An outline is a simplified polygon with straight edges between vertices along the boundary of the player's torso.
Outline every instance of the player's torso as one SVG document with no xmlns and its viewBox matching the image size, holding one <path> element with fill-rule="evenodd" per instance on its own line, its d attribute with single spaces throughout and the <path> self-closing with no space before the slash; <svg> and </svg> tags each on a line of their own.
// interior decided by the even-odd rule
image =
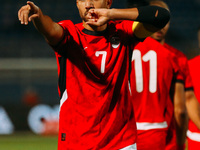
<svg viewBox="0 0 200 150">
<path fill-rule="evenodd" d="M 148 122 L 152 123 L 154 122 L 161 123 L 166 121 L 164 115 L 168 99 L 170 101 L 170 94 L 169 96 L 171 86 L 175 75 L 175 69 L 173 63 L 172 65 L 173 58 L 170 54 L 168 50 L 167 50 L 161 45 L 153 40 L 154 39 L 147 38 L 144 42 L 136 46 L 133 52 L 132 59 L 131 85 L 135 110 L 136 122 L 140 123 L 144 122 Z"/>
<path fill-rule="evenodd" d="M 68 51 L 67 56 L 67 63 L 66 86 L 68 93 L 74 95 L 73 92 L 81 91 L 83 93 L 79 93 L 84 97 L 90 97 L 99 98 L 102 102 L 102 98 L 107 99 L 106 97 L 112 96 L 115 89 L 114 87 L 118 86 L 123 87 L 120 89 L 125 91 L 128 80 L 129 55 L 129 51 L 126 39 L 125 34 L 114 31 L 117 29 L 112 28 L 108 31 L 104 32 L 94 32 L 87 30 L 82 30 L 78 28 L 77 31 L 77 36 L 73 37 L 72 41 L 69 41 L 72 47 L 73 51 Z M 127 93 L 118 89 L 121 94 Z M 121 78 L 121 80 L 117 79 Z M 72 70 L 74 71 L 67 71 Z"/>
<path fill-rule="evenodd" d="M 66 94 L 64 102 L 62 105 L 60 114 L 62 123 L 68 125 L 68 127 L 62 126 L 62 132 L 66 132 L 70 137 L 66 137 L 69 147 L 74 145 L 89 149 L 92 147 L 98 149 L 116 149 L 126 143 L 130 145 L 134 144 L 136 131 L 132 102 L 130 99 L 130 94 L 128 84 L 129 52 L 126 34 L 113 28 L 105 32 L 91 32 L 87 30 L 83 30 L 82 27 L 76 26 L 73 33 L 69 33 L 73 36 L 66 42 L 69 47 L 65 47 L 67 51 L 65 55 L 66 59 Z M 75 140 L 78 139 L 74 144 L 73 140 Z M 122 137 L 124 141 L 120 141 Z"/>
</svg>

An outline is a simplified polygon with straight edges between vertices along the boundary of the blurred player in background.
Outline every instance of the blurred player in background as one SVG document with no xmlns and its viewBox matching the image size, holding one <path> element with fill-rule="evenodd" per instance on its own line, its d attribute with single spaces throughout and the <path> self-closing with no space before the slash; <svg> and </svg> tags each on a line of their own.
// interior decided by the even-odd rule
<svg viewBox="0 0 200 150">
<path fill-rule="evenodd" d="M 198 118 L 200 118 L 200 77 L 200 72 L 199 68 L 200 62 L 200 57 L 199 55 L 194 58 L 190 60 L 189 61 L 189 66 L 190 74 L 192 79 L 194 90 L 194 92 L 198 100 L 192 100 L 188 102 L 188 108 L 190 105 L 191 109 L 193 109 L 195 110 L 188 115 L 192 116 L 196 116 L 197 119 L 190 119 L 189 121 L 187 134 L 188 140 L 188 150 L 194 150 L 198 148 L 200 148 L 200 122 Z M 200 47 L 200 26 L 198 29 L 198 39 L 199 49 Z M 194 111 L 197 110 L 199 111 Z"/>
<path fill-rule="evenodd" d="M 169 50 L 165 48 L 158 42 L 150 37 L 149 37 L 142 42 L 137 44 L 133 52 L 132 59 L 132 69 L 131 73 L 130 78 L 131 89 L 133 97 L 134 107 L 137 129 L 138 137 L 137 144 L 138 150 L 147 150 L 151 149 L 159 150 L 163 150 L 165 149 L 168 124 L 165 115 L 168 104 L 170 104 L 171 98 L 169 93 L 174 88 L 175 82 L 179 77 L 179 68 L 175 62 L 176 58 Z"/>
<path fill-rule="evenodd" d="M 184 77 L 178 65 L 177 59 L 177 55 L 167 49 L 163 46 L 164 42 L 163 39 L 169 27 L 169 23 L 160 31 L 155 33 L 152 37 L 155 39 L 148 38 L 142 43 L 138 44 L 134 49 L 132 58 L 133 64 L 132 68 L 134 68 L 131 73 L 131 83 L 135 111 L 136 121 L 138 132 L 138 149 L 147 150 L 151 147 L 151 149 L 157 149 L 161 150 L 165 149 L 167 135 L 166 131 L 170 128 L 171 124 L 175 127 L 174 122 L 172 118 L 175 113 L 177 133 L 178 134 L 177 139 L 178 145 L 182 146 L 185 141 L 187 125 L 187 116 L 185 102 L 184 84 L 182 84 Z M 169 9 L 167 5 L 162 1 L 150 1 L 150 5 L 155 5 Z M 171 149 L 176 149 L 176 138 L 174 148 Z"/>
<path fill-rule="evenodd" d="M 185 96 L 186 106 L 189 118 L 195 122 L 195 124 L 199 126 L 200 120 L 199 107 L 198 105 L 194 106 L 194 105 L 198 102 L 194 94 L 192 81 L 190 76 L 187 57 L 180 51 L 165 43 L 165 37 L 169 27 L 169 23 L 167 29 L 166 27 L 159 31 L 153 34 L 152 37 L 161 43 L 164 47 L 168 49 L 172 52 L 177 56 L 178 64 L 180 68 L 183 78 L 183 80 L 179 80 L 179 87 L 176 89 L 183 89 L 184 87 L 185 92 Z M 181 101 L 177 102 L 175 98 L 174 100 L 174 108 L 173 107 L 168 107 L 168 112 L 173 110 L 174 109 L 175 124 L 177 126 L 174 126 L 173 121 L 171 121 L 172 123 L 170 128 L 169 131 L 167 139 L 167 145 L 166 149 L 168 150 L 175 149 L 176 146 L 178 150 L 179 149 L 184 149 L 185 137 L 186 136 L 184 130 L 185 132 L 187 126 L 184 126 L 185 119 L 185 112 L 183 103 Z M 155 5 L 160 6 L 162 6 L 158 4 L 162 2 L 160 2 L 155 0 L 150 2 L 151 5 Z M 165 3 L 165 7 L 163 8 L 167 7 L 168 7 Z"/>
<path fill-rule="evenodd" d="M 129 52 L 133 47 L 137 39 L 143 39 L 159 29 L 163 28 L 169 20 L 169 12 L 163 8 L 152 6 L 128 9 L 110 9 L 113 0 L 77 0 L 76 3 L 83 22 L 75 25 L 69 20 L 65 20 L 58 23 L 51 20 L 51 18 L 43 14 L 40 8 L 33 3 L 28 1 L 26 5 L 21 8 L 18 13 L 19 19 L 21 23 L 27 25 L 29 21 L 32 21 L 36 28 L 45 38 L 47 42 L 54 50 L 57 58 L 59 78 L 59 92 L 61 99 L 58 147 L 59 150 L 74 149 L 94 149 L 109 150 L 113 149 L 136 150 L 136 128 L 133 110 L 133 102 L 130 94 L 128 82 L 129 72 Z M 122 21 L 111 21 L 113 20 L 124 20 Z"/>
</svg>

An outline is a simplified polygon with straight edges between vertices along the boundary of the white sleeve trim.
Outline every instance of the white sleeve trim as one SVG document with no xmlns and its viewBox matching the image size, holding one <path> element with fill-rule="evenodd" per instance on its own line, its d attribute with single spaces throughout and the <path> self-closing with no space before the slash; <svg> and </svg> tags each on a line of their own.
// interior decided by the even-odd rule
<svg viewBox="0 0 200 150">
<path fill-rule="evenodd" d="M 137 150 L 137 147 L 136 142 L 135 144 L 128 146 L 124 148 L 118 150 Z"/>
</svg>

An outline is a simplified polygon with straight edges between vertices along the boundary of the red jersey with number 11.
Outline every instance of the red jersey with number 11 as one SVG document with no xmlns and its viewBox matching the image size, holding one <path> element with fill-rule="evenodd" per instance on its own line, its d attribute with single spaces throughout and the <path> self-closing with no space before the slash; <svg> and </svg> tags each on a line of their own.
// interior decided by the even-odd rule
<svg viewBox="0 0 200 150">
<path fill-rule="evenodd" d="M 175 62 L 175 55 L 165 48 L 158 42 L 152 38 L 148 37 L 145 41 L 138 44 L 135 48 L 133 52 L 132 59 L 132 69 L 130 78 L 131 82 L 131 88 L 133 96 L 134 107 L 136 122 L 138 133 L 138 150 L 158 149 L 164 149 L 165 145 L 166 131 L 168 127 L 168 123 L 165 117 L 167 106 L 171 101 L 170 92 L 172 89 L 175 81 L 178 77 L 179 68 Z"/>
</svg>

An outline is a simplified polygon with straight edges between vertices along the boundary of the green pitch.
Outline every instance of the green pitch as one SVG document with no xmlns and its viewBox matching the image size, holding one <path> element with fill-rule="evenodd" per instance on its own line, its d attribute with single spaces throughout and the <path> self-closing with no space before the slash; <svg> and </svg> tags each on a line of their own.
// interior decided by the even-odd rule
<svg viewBox="0 0 200 150">
<path fill-rule="evenodd" d="M 10 135 L 0 135 L 0 150 L 57 150 L 57 136 L 44 136 L 36 135 L 32 133 L 28 132 L 22 133 L 17 133 Z"/>
<path fill-rule="evenodd" d="M 17 133 L 10 135 L 0 135 L 0 150 L 57 150 L 57 136 L 44 136 L 36 135 L 32 133 L 28 132 L 19 132 L 21 133 Z M 186 149 L 184 150 L 187 150 L 187 141 L 186 144 Z"/>
</svg>

